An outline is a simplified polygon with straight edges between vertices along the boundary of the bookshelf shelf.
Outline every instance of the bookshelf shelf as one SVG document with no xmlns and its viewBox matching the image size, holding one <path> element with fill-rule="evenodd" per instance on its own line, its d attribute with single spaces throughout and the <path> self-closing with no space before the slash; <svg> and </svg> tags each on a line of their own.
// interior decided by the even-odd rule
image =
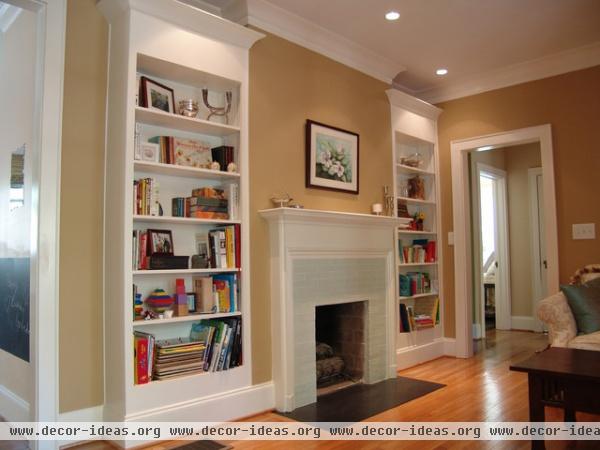
<svg viewBox="0 0 600 450">
<path fill-rule="evenodd" d="M 427 262 L 425 263 L 400 263 L 399 262 L 398 267 L 411 267 L 430 266 L 435 266 L 439 263 L 435 262 Z"/>
<path fill-rule="evenodd" d="M 167 164 L 144 161 L 134 161 L 134 170 L 136 171 L 176 177 L 181 177 L 201 179 L 226 180 L 235 180 L 241 178 L 239 173 L 219 171 L 207 169 L 191 167 L 180 166 L 172 164 Z"/>
<path fill-rule="evenodd" d="M 416 204 L 431 205 L 435 205 L 436 203 L 435 201 L 429 200 L 424 200 L 406 197 L 397 197 L 397 200 L 403 201 L 407 203 L 408 204 Z"/>
<path fill-rule="evenodd" d="M 190 218 L 186 217 L 158 216 L 141 215 L 133 215 L 133 221 L 144 222 L 171 223 L 174 224 L 197 224 L 240 224 L 241 220 L 213 219 Z"/>
<path fill-rule="evenodd" d="M 237 265 L 249 274 L 249 245 L 248 60 L 250 47 L 264 35 L 177 1 L 98 0 L 98 7 L 111 26 L 106 121 L 106 229 L 104 274 L 106 329 L 104 336 L 106 384 L 105 420 L 120 422 L 138 415 L 153 420 L 175 421 L 182 417 L 192 417 L 203 422 L 212 420 L 216 411 L 227 411 L 218 418 L 232 421 L 238 413 L 229 408 L 252 384 L 250 276 L 243 276 L 240 268 L 137 270 L 133 267 L 146 267 L 152 251 L 160 252 L 169 241 L 176 255 L 219 255 L 220 260 L 211 265 Z M 210 319 L 211 335 L 199 333 L 195 338 L 212 350 L 218 347 L 216 371 L 196 373 L 202 348 L 172 350 L 178 353 L 176 361 L 158 361 L 159 349 L 166 339 L 190 338 L 193 323 Z M 236 173 L 147 161 L 135 160 L 137 145 L 158 141 L 161 161 L 176 161 L 175 155 L 205 164 L 214 157 L 221 164 L 233 161 L 238 168 Z M 223 212 L 226 208 L 233 220 L 173 216 L 172 211 L 182 211 L 181 200 L 191 196 L 199 200 L 189 210 Z M 219 302 L 222 311 L 239 310 L 229 313 L 185 315 L 192 291 L 199 310 L 211 310 L 211 302 Z M 200 118 L 189 118 L 171 112 L 185 99 L 198 101 Z M 144 309 L 159 311 L 168 304 L 177 315 L 168 319 L 134 320 Z M 210 112 L 203 102 L 204 88 L 209 104 L 215 107 L 230 105 L 228 119 L 212 116 L 211 121 L 203 120 Z M 135 212 L 157 212 L 159 204 L 163 208 L 164 216 L 139 215 Z M 170 111 L 140 107 L 147 102 Z M 162 90 L 157 96 L 157 85 L 169 92 L 165 103 Z M 232 354 L 235 348 L 237 360 L 223 358 Z M 149 358 L 156 354 L 156 365 L 149 364 Z M 152 377 L 170 377 L 175 377 L 154 382 Z M 176 296 L 173 307 L 166 298 Z"/>
<path fill-rule="evenodd" d="M 398 172 L 419 174 L 427 176 L 434 176 L 435 174 L 436 173 L 426 170 L 401 164 L 397 163 L 399 164 L 396 165 Z"/>
<path fill-rule="evenodd" d="M 210 268 L 206 269 L 176 269 L 154 270 L 135 270 L 131 273 L 136 276 L 141 275 L 171 275 L 169 274 L 178 275 L 195 275 L 210 274 L 227 273 L 240 272 L 242 269 L 232 268 Z"/>
<path fill-rule="evenodd" d="M 190 118 L 174 114 L 152 109 L 137 106 L 135 109 L 135 121 L 147 125 L 157 126 L 185 132 L 189 132 L 199 134 L 217 136 L 226 136 L 239 133 L 241 128 L 235 126 L 217 123 L 195 118 Z"/>
<path fill-rule="evenodd" d="M 236 312 L 221 313 L 207 314 L 192 314 L 185 316 L 162 319 L 143 320 L 133 321 L 133 327 L 143 327 L 147 326 L 167 324 L 171 323 L 194 322 L 202 320 L 241 316 L 241 312 Z"/>
<path fill-rule="evenodd" d="M 393 133 L 393 153 L 394 205 L 398 214 L 421 218 L 424 230 L 396 228 L 397 253 L 396 278 L 397 287 L 396 294 L 398 309 L 396 313 L 399 327 L 396 335 L 397 369 L 403 369 L 444 355 L 443 334 L 444 303 L 441 265 L 443 261 L 440 221 L 441 214 L 439 176 L 439 159 L 437 139 L 437 119 L 442 110 L 409 95 L 391 88 L 387 93 L 391 107 L 391 122 Z M 439 324 L 407 331 L 406 316 L 410 317 L 414 316 L 439 317 Z M 421 161 L 419 167 L 410 167 L 403 163 L 408 159 Z M 425 252 L 425 260 L 432 260 L 436 262 L 412 263 L 399 263 L 403 261 L 423 260 L 421 252 Z M 410 295 L 410 293 L 430 291 L 426 293 Z M 409 197 L 422 196 L 423 200 Z"/>
<path fill-rule="evenodd" d="M 401 296 L 397 298 L 401 301 L 415 299 L 430 297 L 439 295 L 438 294 L 438 292 L 427 292 L 429 293 L 418 294 L 411 296 Z"/>
</svg>

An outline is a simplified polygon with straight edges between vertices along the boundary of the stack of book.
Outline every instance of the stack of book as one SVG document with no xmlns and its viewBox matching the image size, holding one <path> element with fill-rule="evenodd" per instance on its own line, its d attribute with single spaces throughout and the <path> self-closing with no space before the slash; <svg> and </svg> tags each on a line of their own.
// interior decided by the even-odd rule
<svg viewBox="0 0 600 450">
<path fill-rule="evenodd" d="M 152 378 L 155 343 L 154 335 L 137 331 L 134 334 L 134 384 L 147 384 Z"/>
<path fill-rule="evenodd" d="M 236 224 L 217 228 L 209 230 L 207 237 L 208 257 L 210 268 L 241 268 L 241 243 L 240 245 L 241 234 L 240 225 Z"/>
<path fill-rule="evenodd" d="M 148 234 L 146 230 L 133 230 L 132 253 L 133 257 L 132 266 L 133 270 L 145 270 L 150 268 L 150 260 L 148 252 Z"/>
<path fill-rule="evenodd" d="M 408 272 L 405 274 L 399 274 L 399 288 L 400 296 L 407 297 L 423 294 L 431 293 L 431 281 L 429 273 L 423 272 Z"/>
<path fill-rule="evenodd" d="M 234 183 L 227 186 L 227 194 L 224 189 L 210 187 L 206 187 L 194 189 L 190 197 L 177 197 L 172 199 L 172 216 L 177 217 L 184 217 L 214 219 L 237 219 L 238 191 L 238 185 Z"/>
<path fill-rule="evenodd" d="M 205 342 L 189 339 L 191 338 L 178 338 L 174 339 L 167 339 L 155 341 L 156 355 L 153 379 L 157 380 L 161 380 L 199 373 L 203 371 L 204 359 L 206 346 Z"/>
<path fill-rule="evenodd" d="M 214 313 L 235 312 L 239 311 L 239 288 L 238 275 L 233 273 L 228 273 L 224 274 L 219 274 L 207 277 L 193 277 L 192 282 L 196 297 L 197 313 Z"/>
<path fill-rule="evenodd" d="M 435 297 L 432 297 L 428 299 L 420 299 L 416 301 L 414 307 L 401 303 L 399 305 L 399 313 L 400 317 L 399 324 L 399 330 L 401 333 L 405 332 L 409 332 L 421 329 L 434 327 L 440 320 L 439 315 L 440 311 L 439 306 L 439 298 Z"/>
<path fill-rule="evenodd" d="M 408 246 L 403 244 L 402 240 L 399 240 L 399 261 L 401 264 L 414 263 L 430 263 L 436 261 L 436 242 L 425 239 L 413 240 L 412 245 Z"/>
<path fill-rule="evenodd" d="M 221 171 L 227 171 L 229 163 L 234 162 L 234 147 L 230 146 L 220 146 L 212 149 L 211 148 L 212 160 L 218 162 L 220 166 Z"/>
<path fill-rule="evenodd" d="M 206 343 L 206 349 L 203 360 L 203 370 L 213 372 L 227 370 L 242 364 L 242 341 L 241 318 L 237 317 L 214 320 L 204 320 L 193 326 L 191 337 Z"/>
<path fill-rule="evenodd" d="M 157 181 L 152 178 L 142 178 L 144 179 L 134 180 L 133 185 L 133 214 L 138 215 L 144 215 L 159 216 L 159 204 L 158 185 Z"/>
</svg>

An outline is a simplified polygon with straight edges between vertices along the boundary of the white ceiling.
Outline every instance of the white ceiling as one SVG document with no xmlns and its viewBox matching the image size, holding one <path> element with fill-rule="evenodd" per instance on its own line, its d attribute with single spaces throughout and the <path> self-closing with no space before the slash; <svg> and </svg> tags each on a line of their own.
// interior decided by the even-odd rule
<svg viewBox="0 0 600 450">
<path fill-rule="evenodd" d="M 528 62 L 592 44 L 600 45 L 600 0 L 325 0 L 261 0 L 284 10 L 343 38 L 405 69 L 394 78 L 394 85 L 412 94 L 422 93 Z M 384 19 L 384 14 L 392 9 L 398 11 L 401 16 L 399 20 L 391 22 Z M 203 0 L 220 8 L 237 0 Z M 435 69 L 445 66 L 450 72 L 444 77 L 435 76 Z"/>
</svg>

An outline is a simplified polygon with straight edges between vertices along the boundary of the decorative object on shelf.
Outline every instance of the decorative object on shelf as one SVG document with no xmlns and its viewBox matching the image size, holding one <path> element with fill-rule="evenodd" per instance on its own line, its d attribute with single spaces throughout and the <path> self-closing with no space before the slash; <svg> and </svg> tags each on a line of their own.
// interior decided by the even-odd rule
<svg viewBox="0 0 600 450">
<path fill-rule="evenodd" d="M 137 159 L 144 161 L 154 162 L 158 163 L 160 154 L 160 145 L 148 142 L 143 142 L 139 144 L 139 154 Z"/>
<path fill-rule="evenodd" d="M 196 293 L 194 292 L 187 292 L 186 295 L 188 312 L 191 313 L 195 313 L 196 311 Z"/>
<path fill-rule="evenodd" d="M 270 199 L 273 204 L 277 207 L 281 208 L 286 207 L 288 207 L 291 201 L 293 200 L 288 193 L 284 193 L 286 194 L 283 196 L 278 196 L 274 194 Z"/>
<path fill-rule="evenodd" d="M 134 316 L 134 320 L 142 320 L 143 318 L 143 307 L 142 294 L 138 292 L 136 283 L 133 286 L 133 304 Z"/>
<path fill-rule="evenodd" d="M 206 256 L 207 255 L 192 255 L 191 260 L 191 268 L 194 269 L 203 269 L 208 268 L 208 260 Z"/>
<path fill-rule="evenodd" d="M 228 165 L 234 162 L 234 147 L 232 146 L 223 145 L 211 149 L 212 155 L 212 160 L 218 162 L 220 166 L 220 170 L 228 170 Z"/>
<path fill-rule="evenodd" d="M 216 161 L 214 161 L 210 164 L 210 168 L 211 170 L 220 171 L 221 169 L 220 163 Z"/>
<path fill-rule="evenodd" d="M 340 191 L 355 194 L 359 194 L 359 135 L 353 132 L 330 126 L 307 119 L 306 126 L 306 187 Z"/>
<path fill-rule="evenodd" d="M 154 270 L 167 270 L 188 269 L 189 261 L 189 256 L 181 256 L 167 255 L 155 254 L 149 258 L 149 269 Z"/>
<path fill-rule="evenodd" d="M 162 319 L 166 318 L 168 319 L 173 317 L 174 313 L 174 311 L 172 310 L 166 310 L 164 313 L 159 315 L 159 318 Z"/>
<path fill-rule="evenodd" d="M 374 203 L 376 204 L 372 204 L 371 209 L 372 214 L 380 216 L 382 214 L 383 210 L 383 205 L 380 203 Z"/>
<path fill-rule="evenodd" d="M 227 172 L 234 173 L 238 172 L 237 171 L 237 166 L 235 162 L 230 162 L 227 166 Z"/>
<path fill-rule="evenodd" d="M 408 197 L 413 199 L 417 199 L 424 200 L 425 198 L 425 187 L 423 178 L 418 175 L 408 180 Z"/>
<path fill-rule="evenodd" d="M 175 113 L 174 93 L 172 89 L 146 77 L 142 76 L 140 79 L 140 86 L 141 90 L 140 97 L 141 102 L 140 106 L 151 109 L 155 109 L 169 113 Z"/>
<path fill-rule="evenodd" d="M 416 152 L 406 157 L 401 157 L 400 160 L 400 164 L 410 167 L 416 168 L 420 168 L 423 162 L 422 156 L 420 153 Z"/>
<path fill-rule="evenodd" d="M 384 192 L 384 205 L 385 215 L 388 216 L 393 216 L 394 210 L 394 198 L 389 187 L 390 186 L 385 185 L 383 188 Z"/>
<path fill-rule="evenodd" d="M 405 182 L 400 181 L 401 184 L 398 187 L 398 196 L 404 198 L 408 198 L 409 196 L 409 191 L 408 182 L 404 181 Z"/>
<path fill-rule="evenodd" d="M 173 164 L 188 167 L 205 168 L 212 163 L 212 158 L 209 144 L 204 142 L 190 139 L 172 138 L 172 142 L 174 158 Z"/>
<path fill-rule="evenodd" d="M 153 311 L 157 314 L 162 314 L 172 306 L 175 300 L 170 296 L 162 289 L 155 289 L 146 299 L 146 305 Z"/>
<path fill-rule="evenodd" d="M 421 211 L 417 212 L 413 215 L 413 219 L 411 223 L 411 229 L 421 231 L 423 231 L 423 223 L 426 217 L 425 213 Z"/>
<path fill-rule="evenodd" d="M 210 112 L 206 119 L 208 121 L 213 116 L 224 116 L 226 120 L 226 124 L 230 123 L 229 122 L 229 117 L 228 115 L 231 109 L 232 101 L 232 91 L 225 91 L 226 105 L 222 107 L 216 107 L 209 104 L 208 99 L 208 89 L 204 88 L 202 90 L 202 96 L 203 102 Z"/>
<path fill-rule="evenodd" d="M 148 229 L 149 252 L 152 257 L 159 255 L 174 255 L 173 239 L 171 230 Z"/>
<path fill-rule="evenodd" d="M 198 102 L 192 99 L 179 100 L 179 114 L 191 118 L 195 118 L 199 111 Z"/>
</svg>

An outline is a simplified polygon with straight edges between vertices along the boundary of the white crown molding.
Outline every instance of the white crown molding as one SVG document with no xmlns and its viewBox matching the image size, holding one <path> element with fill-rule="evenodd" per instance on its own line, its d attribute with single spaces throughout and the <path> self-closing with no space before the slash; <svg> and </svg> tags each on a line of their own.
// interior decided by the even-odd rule
<svg viewBox="0 0 600 450">
<path fill-rule="evenodd" d="M 382 81 L 391 84 L 394 77 L 406 69 L 402 65 L 379 55 L 356 43 L 264 0 L 234 0 L 221 9 L 223 17 L 243 25 L 252 25 L 316 52 Z"/>
<path fill-rule="evenodd" d="M 221 11 L 221 7 L 214 5 L 203 0 L 175 0 L 185 4 L 186 4 L 195 8 L 201 9 L 212 14 L 220 17 L 222 16 Z"/>
<path fill-rule="evenodd" d="M 160 19 L 169 22 L 196 33 L 200 34 L 244 48 L 249 48 L 258 40 L 264 38 L 263 34 L 252 30 L 186 3 L 172 0 L 99 0 L 98 7 L 105 16 L 111 22 L 117 19 L 123 14 L 130 10 L 134 10 Z"/>
<path fill-rule="evenodd" d="M 541 58 L 505 67 L 475 76 L 466 77 L 456 82 L 420 91 L 414 94 L 427 102 L 435 104 L 476 94 L 523 83 L 600 65 L 600 42 L 568 50 Z"/>
<path fill-rule="evenodd" d="M 443 110 L 432 105 L 420 99 L 393 88 L 386 91 L 390 104 L 394 106 L 399 107 L 430 119 L 436 120 Z"/>
</svg>

